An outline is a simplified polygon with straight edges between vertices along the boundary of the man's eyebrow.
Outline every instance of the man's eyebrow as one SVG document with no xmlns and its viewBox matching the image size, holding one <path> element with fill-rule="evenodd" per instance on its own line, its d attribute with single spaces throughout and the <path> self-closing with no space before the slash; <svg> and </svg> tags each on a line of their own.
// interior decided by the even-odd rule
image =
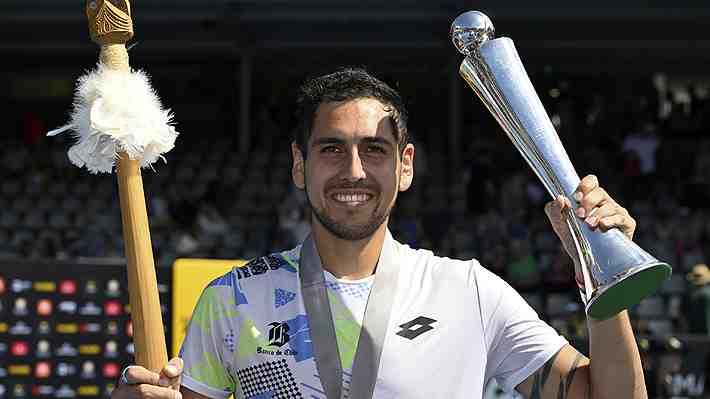
<svg viewBox="0 0 710 399">
<path fill-rule="evenodd" d="M 317 146 L 331 144 L 346 144 L 347 140 L 341 138 L 335 137 L 322 137 L 313 140 L 312 145 Z M 380 144 L 392 147 L 393 145 L 390 141 L 384 138 L 380 137 L 365 137 L 359 140 L 364 143 L 375 144 Z"/>
<path fill-rule="evenodd" d="M 373 144 L 382 144 L 391 147 L 393 146 L 393 143 L 386 139 L 382 137 L 366 137 L 362 139 L 362 142 Z"/>
<path fill-rule="evenodd" d="M 345 144 L 346 142 L 345 140 L 340 138 L 334 137 L 322 137 L 320 138 L 315 139 L 312 143 L 313 146 L 316 146 L 328 144 Z"/>
</svg>

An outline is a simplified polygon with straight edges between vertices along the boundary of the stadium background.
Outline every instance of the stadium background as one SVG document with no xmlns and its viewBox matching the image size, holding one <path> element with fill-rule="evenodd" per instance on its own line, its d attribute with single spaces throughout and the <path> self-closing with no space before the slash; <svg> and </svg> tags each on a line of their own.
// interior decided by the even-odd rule
<svg viewBox="0 0 710 399">
<path fill-rule="evenodd" d="M 133 3 L 136 45 L 130 51 L 132 64 L 149 72 L 164 104 L 174 110 L 180 135 L 175 149 L 144 178 L 166 327 L 172 325 L 173 263 L 177 258 L 247 259 L 293 245 L 307 230 L 303 200 L 290 183 L 289 138 L 294 127 L 293 104 L 295 90 L 302 79 L 345 65 L 364 66 L 401 91 L 411 114 L 410 129 L 417 146 L 415 184 L 401 197 L 390 227 L 401 240 L 448 256 L 475 257 L 519 289 L 547 321 L 582 348 L 586 348 L 584 321 L 570 275 L 571 269 L 541 211 L 546 198 L 537 180 L 456 71 L 461 59 L 448 40 L 448 26 L 458 13 L 476 8 L 490 15 L 500 35 L 512 37 L 580 175 L 592 172 L 639 221 L 635 240 L 650 252 L 674 265 L 674 275 L 661 292 L 632 309 L 651 398 L 704 398 L 707 334 L 689 334 L 688 321 L 708 309 L 682 307 L 689 292 L 685 274 L 710 256 L 710 104 L 708 100 L 710 54 L 709 7 L 690 0 L 668 2 L 602 1 L 591 3 L 504 1 L 309 1 L 143 0 Z M 88 397 L 105 395 L 121 366 L 130 361 L 130 336 L 119 210 L 115 176 L 94 176 L 69 164 L 66 155 L 71 137 L 45 138 L 44 133 L 65 123 L 76 78 L 96 63 L 97 50 L 88 37 L 82 6 L 66 0 L 4 0 L 0 6 L 0 95 L 3 110 L 0 173 L 0 397 Z"/>
</svg>

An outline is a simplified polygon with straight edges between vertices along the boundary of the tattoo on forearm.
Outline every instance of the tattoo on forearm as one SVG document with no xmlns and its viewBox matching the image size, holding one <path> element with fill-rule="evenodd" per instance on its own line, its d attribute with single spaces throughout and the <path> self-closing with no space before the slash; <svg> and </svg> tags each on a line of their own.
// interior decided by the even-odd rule
<svg viewBox="0 0 710 399">
<path fill-rule="evenodd" d="M 533 381 L 533 385 L 531 391 L 530 399 L 542 399 L 542 391 L 544 386 L 546 382 L 549 377 L 550 372 L 558 354 L 555 354 L 549 361 L 545 363 L 541 370 L 538 370 L 534 376 Z"/>
<path fill-rule="evenodd" d="M 560 380 L 560 384 L 558 390 L 558 399 L 567 399 L 569 391 L 571 387 L 574 376 L 578 368 L 580 362 L 582 358 L 582 355 L 578 353 L 570 368 L 569 373 Z"/>
<path fill-rule="evenodd" d="M 555 355 L 539 370 L 535 374 L 533 378 L 533 383 L 530 396 L 530 399 L 542 399 L 542 395 L 543 389 L 550 375 L 551 370 L 557 356 Z M 567 399 L 576 372 L 583 357 L 582 355 L 578 353 L 571 366 L 567 374 L 560 379 L 557 395 L 557 399 Z M 591 399 L 591 387 L 589 384 L 586 391 L 585 399 Z"/>
</svg>

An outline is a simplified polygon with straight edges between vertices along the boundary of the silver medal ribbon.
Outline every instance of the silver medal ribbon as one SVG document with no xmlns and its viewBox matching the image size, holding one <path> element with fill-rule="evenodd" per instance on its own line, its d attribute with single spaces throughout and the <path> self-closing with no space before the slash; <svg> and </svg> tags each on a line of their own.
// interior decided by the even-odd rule
<svg viewBox="0 0 710 399">
<path fill-rule="evenodd" d="M 382 350 L 392 307 L 396 293 L 400 265 L 396 242 L 387 229 L 378 263 L 374 284 L 369 295 L 354 361 L 348 399 L 371 399 L 377 379 Z M 313 238 L 310 234 L 304 242 L 301 249 L 299 271 L 303 298 L 309 323 L 315 361 L 319 376 L 328 399 L 342 399 L 342 370 L 334 325 L 326 288 L 322 264 Z"/>
</svg>

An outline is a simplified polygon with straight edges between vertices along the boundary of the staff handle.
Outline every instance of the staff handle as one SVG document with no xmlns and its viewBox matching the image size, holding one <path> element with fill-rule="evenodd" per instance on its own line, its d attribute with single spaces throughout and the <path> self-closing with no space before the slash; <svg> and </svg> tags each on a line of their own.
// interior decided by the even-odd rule
<svg viewBox="0 0 710 399">
<path fill-rule="evenodd" d="M 138 160 L 131 160 L 125 152 L 121 152 L 117 161 L 117 172 L 125 251 L 127 262 L 128 285 L 134 334 L 135 358 L 137 364 L 157 373 L 161 371 L 168 362 L 159 296 L 142 180 Z M 110 69 L 126 72 L 130 72 L 129 59 L 125 44 L 133 35 L 133 30 L 129 0 L 87 0 L 86 11 L 91 39 L 101 46 L 99 61 Z"/>
</svg>

